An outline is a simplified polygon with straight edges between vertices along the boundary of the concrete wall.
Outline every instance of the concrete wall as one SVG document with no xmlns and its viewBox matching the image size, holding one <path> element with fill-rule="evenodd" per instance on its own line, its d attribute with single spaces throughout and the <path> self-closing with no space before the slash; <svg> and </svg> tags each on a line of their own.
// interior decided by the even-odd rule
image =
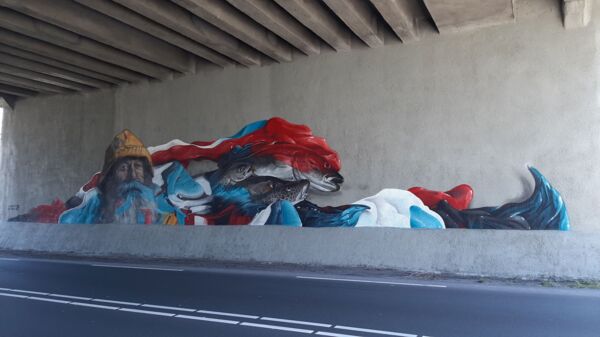
<svg viewBox="0 0 600 337">
<path fill-rule="evenodd" d="M 7 126 L 10 131 L 9 166 L 3 211 L 8 204 L 19 203 L 25 208 L 55 196 L 68 197 L 101 165 L 104 148 L 114 133 L 125 127 L 132 129 L 150 146 L 176 138 L 188 141 L 209 139 L 232 134 L 248 122 L 275 116 L 310 125 L 316 134 L 324 136 L 341 155 L 346 182 L 340 194 L 311 197 L 320 204 L 342 204 L 373 194 L 384 187 L 407 188 L 416 185 L 437 189 L 448 189 L 460 183 L 471 184 L 476 192 L 473 206 L 494 205 L 523 197 L 532 190 L 525 164 L 537 166 L 562 193 L 570 212 L 574 229 L 599 230 L 600 173 L 596 166 L 600 161 L 600 118 L 598 89 L 600 32 L 598 19 L 586 28 L 567 31 L 562 27 L 558 2 L 551 0 L 520 0 L 516 2 L 517 23 L 448 36 L 431 35 L 413 44 L 390 43 L 379 49 L 356 48 L 346 53 L 326 52 L 316 57 L 299 57 L 291 63 L 244 69 L 211 70 L 161 83 L 147 83 L 122 87 L 115 91 L 76 97 L 27 100 L 19 103 Z M 81 151 L 82 141 L 88 151 Z"/>
<path fill-rule="evenodd" d="M 0 183 L 0 218 L 4 220 L 8 217 L 23 213 L 33 206 L 43 203 L 47 203 L 57 197 L 64 200 L 75 193 L 91 176 L 95 172 L 101 169 L 105 149 L 113 134 L 114 96 L 112 91 L 99 91 L 94 93 L 82 95 L 60 95 L 47 98 L 35 98 L 19 101 L 14 111 L 5 111 L 4 116 L 2 146 L 2 157 Z M 9 205 L 20 205 L 19 211 L 8 211 Z"/>
<path fill-rule="evenodd" d="M 212 261 L 278 263 L 312 266 L 387 268 L 403 271 L 503 277 L 537 278 L 548 277 L 567 279 L 600 279 L 600 233 L 544 231 L 444 230 L 418 230 L 387 228 L 296 228 L 277 226 L 205 226 L 70 225 L 0 222 L 0 250 L 121 258 L 123 257 L 208 260 Z"/>
</svg>

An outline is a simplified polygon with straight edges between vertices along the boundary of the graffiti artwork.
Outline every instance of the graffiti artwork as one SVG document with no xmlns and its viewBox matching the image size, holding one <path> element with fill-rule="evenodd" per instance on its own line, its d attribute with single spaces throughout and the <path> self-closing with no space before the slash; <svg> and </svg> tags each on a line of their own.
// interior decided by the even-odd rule
<svg viewBox="0 0 600 337">
<path fill-rule="evenodd" d="M 565 205 L 560 195 L 538 170 L 530 168 L 535 181 L 535 191 L 526 201 L 494 207 L 468 208 L 474 194 L 470 186 L 463 184 L 445 192 L 434 191 L 419 187 L 407 189 L 383 189 L 378 193 L 347 205 L 335 206 L 319 206 L 306 199 L 314 191 L 334 193 L 340 189 L 343 183 L 340 158 L 324 139 L 313 135 L 310 127 L 290 123 L 280 117 L 249 124 L 233 135 L 215 140 L 187 143 L 177 139 L 159 146 L 146 148 L 139 138 L 127 129 L 116 135 L 106 151 L 102 171 L 97 173 L 72 197 L 64 203 L 56 199 L 52 204 L 39 206 L 10 220 L 20 221 L 75 223 L 87 224 L 98 223 L 176 224 L 195 225 L 281 225 L 303 227 L 364 227 L 500 229 L 544 229 L 569 230 L 569 221 Z M 198 173 L 189 169 L 192 163 L 211 161 L 215 169 Z"/>
<path fill-rule="evenodd" d="M 534 178 L 535 188 L 531 196 L 523 202 L 511 203 L 496 207 L 488 207 L 469 209 L 457 209 L 446 200 L 442 200 L 434 207 L 434 211 L 443 218 L 447 228 L 495 229 L 548 229 L 569 230 L 569 222 L 565 204 L 556 190 L 551 186 L 547 180 L 537 169 L 530 167 L 529 169 Z"/>
</svg>

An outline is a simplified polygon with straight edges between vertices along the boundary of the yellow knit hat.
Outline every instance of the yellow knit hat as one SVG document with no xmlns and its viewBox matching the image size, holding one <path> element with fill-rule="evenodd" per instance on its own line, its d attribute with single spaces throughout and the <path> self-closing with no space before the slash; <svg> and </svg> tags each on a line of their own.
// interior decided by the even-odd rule
<svg viewBox="0 0 600 337">
<path fill-rule="evenodd" d="M 125 129 L 115 136 L 107 149 L 106 148 L 104 163 L 102 172 L 106 174 L 111 167 L 118 159 L 126 157 L 137 157 L 146 158 L 151 166 L 152 164 L 151 155 L 139 138 L 129 130 Z"/>
</svg>

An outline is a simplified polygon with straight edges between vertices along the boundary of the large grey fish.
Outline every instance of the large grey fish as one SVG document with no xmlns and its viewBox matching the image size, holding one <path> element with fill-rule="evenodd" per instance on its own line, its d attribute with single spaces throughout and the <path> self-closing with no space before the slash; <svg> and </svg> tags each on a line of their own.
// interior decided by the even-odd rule
<svg viewBox="0 0 600 337">
<path fill-rule="evenodd" d="M 344 180 L 342 176 L 337 172 L 333 170 L 325 172 L 315 169 L 304 172 L 299 170 L 288 164 L 266 157 L 252 157 L 241 160 L 231 162 L 221 167 L 218 174 L 218 182 L 224 185 L 232 185 L 245 180 L 253 176 L 258 176 L 265 177 L 269 176 L 288 181 L 293 181 L 308 180 L 310 183 L 310 188 L 321 191 L 328 192 L 338 191 Z"/>
<path fill-rule="evenodd" d="M 238 183 L 237 186 L 246 188 L 252 198 L 253 202 L 268 205 L 279 200 L 286 200 L 295 203 L 302 201 L 306 198 L 308 189 L 310 184 L 308 180 L 292 181 L 286 181 L 276 178 L 268 176 L 252 176 Z"/>
</svg>

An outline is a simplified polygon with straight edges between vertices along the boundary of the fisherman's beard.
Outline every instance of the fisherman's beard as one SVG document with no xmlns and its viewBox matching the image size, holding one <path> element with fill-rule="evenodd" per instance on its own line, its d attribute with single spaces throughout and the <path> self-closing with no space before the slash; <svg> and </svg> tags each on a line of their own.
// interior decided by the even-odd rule
<svg viewBox="0 0 600 337">
<path fill-rule="evenodd" d="M 145 224 L 156 223 L 158 219 L 157 207 L 154 195 L 154 189 L 150 186 L 145 185 L 137 180 L 120 184 L 117 189 L 117 199 L 115 200 L 114 215 L 114 221 L 117 223 L 130 223 Z"/>
</svg>

